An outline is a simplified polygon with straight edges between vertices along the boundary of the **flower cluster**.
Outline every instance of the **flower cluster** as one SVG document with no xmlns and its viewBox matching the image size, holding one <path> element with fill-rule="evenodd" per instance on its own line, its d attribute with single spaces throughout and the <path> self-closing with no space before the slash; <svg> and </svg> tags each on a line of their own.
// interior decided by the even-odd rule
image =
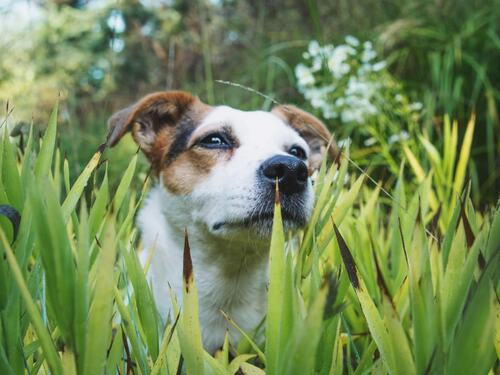
<svg viewBox="0 0 500 375">
<path fill-rule="evenodd" d="M 370 41 L 361 42 L 353 36 L 347 36 L 344 43 L 336 46 L 331 44 L 322 46 L 316 41 L 310 41 L 307 51 L 303 53 L 304 62 L 296 66 L 295 71 L 299 90 L 315 109 L 319 109 L 325 119 L 337 119 L 344 123 L 356 125 L 363 124 L 388 109 L 392 111 L 394 106 L 407 106 L 406 111 L 418 110 L 420 103 L 409 104 L 407 99 L 401 91 L 386 69 L 386 62 L 379 59 Z"/>
</svg>

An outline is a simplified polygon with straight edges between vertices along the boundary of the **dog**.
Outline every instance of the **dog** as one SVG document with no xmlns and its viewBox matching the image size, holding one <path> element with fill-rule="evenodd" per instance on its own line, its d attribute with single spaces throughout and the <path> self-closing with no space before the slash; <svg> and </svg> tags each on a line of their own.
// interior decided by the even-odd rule
<svg viewBox="0 0 500 375">
<path fill-rule="evenodd" d="M 266 309 L 268 274 L 268 257 L 275 199 L 275 188 L 278 183 L 284 228 L 290 231 L 305 226 L 312 212 L 314 196 L 310 175 L 320 167 L 323 157 L 328 154 L 336 158 L 337 150 L 332 144 L 330 133 L 322 122 L 310 114 L 291 105 L 278 105 L 270 111 L 244 111 L 225 106 L 210 106 L 191 94 L 180 91 L 165 91 L 151 94 L 109 117 L 107 145 L 114 146 L 128 131 L 148 159 L 157 178 L 137 216 L 137 221 L 144 249 L 139 256 L 142 263 L 152 259 L 147 274 L 160 315 L 164 321 L 171 317 L 171 301 L 169 289 L 173 290 L 178 301 L 182 301 L 184 233 L 188 230 L 193 270 L 199 294 L 199 309 L 203 343 L 206 350 L 213 353 L 222 346 L 227 330 L 232 345 L 238 344 L 239 334 L 230 327 L 220 310 L 226 312 L 243 330 L 250 332 L 262 322 Z"/>
</svg>

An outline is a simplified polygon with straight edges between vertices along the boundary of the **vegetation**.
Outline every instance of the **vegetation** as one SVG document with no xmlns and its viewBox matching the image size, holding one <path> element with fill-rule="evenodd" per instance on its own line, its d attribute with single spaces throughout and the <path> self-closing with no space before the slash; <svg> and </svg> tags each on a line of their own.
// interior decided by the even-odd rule
<svg viewBox="0 0 500 375">
<path fill-rule="evenodd" d="M 416 138 L 415 129 L 437 147 L 442 147 L 445 115 L 458 121 L 458 138 L 463 137 L 466 125 L 472 113 L 476 113 L 476 126 L 468 172 L 472 184 L 471 199 L 481 208 L 497 202 L 499 187 L 500 124 L 498 120 L 500 40 L 500 0 L 425 0 L 393 1 L 363 0 L 354 5 L 342 0 L 329 2 L 289 0 L 257 1 L 238 0 L 204 1 L 185 1 L 43 0 L 28 2 L 22 0 L 0 5 L 0 14 L 7 22 L 11 9 L 31 3 L 32 21 L 22 27 L 27 11 L 23 8 L 4 25 L 17 25 L 2 29 L 0 44 L 0 100 L 15 109 L 8 119 L 12 124 L 34 120 L 35 130 L 45 126 L 50 109 L 57 98 L 61 99 L 61 151 L 69 157 L 71 177 L 76 177 L 94 151 L 105 140 L 105 120 L 116 110 L 138 100 L 142 95 L 156 90 L 179 89 L 193 92 L 210 104 L 225 104 L 244 109 L 268 109 L 274 100 L 293 103 L 322 116 L 323 112 L 301 96 L 299 80 L 294 75 L 295 67 L 305 62 L 302 56 L 312 39 L 322 46 L 344 44 L 346 35 L 352 35 L 361 41 L 372 42 L 378 61 L 386 61 L 385 73 L 376 77 L 396 83 L 400 88 L 383 97 L 392 103 L 383 110 L 385 119 L 374 119 L 354 128 L 335 118 L 325 118 L 338 139 L 352 137 L 352 157 L 390 190 L 398 174 L 398 166 L 405 152 L 397 143 L 387 144 L 390 137 L 406 131 L 411 135 L 410 142 Z M 398 93 L 410 103 L 423 103 L 423 107 L 411 116 L 402 116 L 393 98 Z M 418 145 L 411 150 L 426 168 L 431 166 L 423 148 Z M 125 167 L 122 157 L 116 157 L 110 167 L 115 173 Z M 229 81 L 265 93 L 265 97 L 220 81 Z M 129 144 L 116 154 L 132 153 L 136 150 Z M 367 128 L 376 140 L 365 145 Z M 117 186 L 113 177 L 110 185 Z"/>
<path fill-rule="evenodd" d="M 0 374 L 178 373 L 253 374 L 494 374 L 500 372 L 500 225 L 499 186 L 500 124 L 498 120 L 500 39 L 500 5 L 498 0 L 413 0 L 402 2 L 324 2 L 288 0 L 260 1 L 102 1 L 42 0 L 32 3 L 38 14 L 29 26 L 0 31 L 0 99 L 6 103 L 0 123 Z M 197 315 L 196 279 L 185 274 L 186 292 L 174 320 L 163 326 L 137 254 L 142 245 L 133 219 L 151 183 L 144 161 L 131 139 L 125 139 L 110 153 L 103 146 L 108 115 L 150 91 L 178 88 L 196 93 L 207 103 L 222 103 L 245 109 L 268 109 L 276 102 L 292 102 L 324 119 L 343 148 L 340 165 L 325 162 L 315 177 L 316 205 L 309 225 L 299 233 L 283 233 L 280 208 L 276 207 L 270 255 L 270 278 L 267 317 L 256 332 L 241 332 L 245 339 L 236 348 L 227 344 L 216 354 L 203 352 Z M 0 4 L 0 13 L 6 21 L 13 4 Z M 190 263 L 189 234 L 185 242 L 184 261 Z M 228 322 L 238 331 L 237 325 L 226 315 Z"/>
<path fill-rule="evenodd" d="M 285 242 L 279 205 L 276 209 L 270 253 L 270 279 L 267 315 L 261 344 L 253 332 L 242 332 L 245 338 L 237 348 L 226 345 L 213 357 L 202 349 L 195 278 L 186 274 L 182 308 L 176 313 L 177 319 L 163 327 L 136 252 L 137 233 L 132 220 L 148 184 L 137 194 L 129 188 L 135 172 L 137 156 L 133 157 L 114 194 L 110 193 L 106 161 L 100 165 L 103 149 L 97 151 L 74 183 L 70 183 L 68 162 L 56 147 L 56 106 L 38 152 L 32 130 L 24 149 L 14 148 L 5 132 L 1 144 L 1 205 L 0 314 L 0 370 L 4 374 L 33 373 L 78 374 L 115 373 L 176 373 L 181 363 L 190 374 L 208 373 L 225 374 L 266 372 L 270 374 L 345 373 L 483 374 L 498 371 L 498 315 L 500 208 L 481 214 L 475 211 L 469 197 L 470 185 L 462 189 L 471 140 L 466 138 L 457 156 L 452 151 L 453 136 L 446 140 L 444 153 L 436 155 L 442 163 L 423 173 L 419 188 L 410 195 L 401 176 L 392 194 L 388 194 L 380 185 L 372 186 L 364 174 L 350 180 L 348 189 L 344 185 L 349 157 L 346 149 L 341 166 L 323 164 L 315 183 L 317 203 L 311 221 L 297 241 Z M 445 176 L 453 176 L 454 187 L 464 193 L 440 196 L 439 204 L 431 202 L 449 183 L 433 177 L 441 169 Z M 186 236 L 184 262 L 190 263 L 189 241 Z M 105 170 L 103 179 L 95 177 L 97 167 Z M 228 321 L 239 329 L 228 315 Z"/>
</svg>

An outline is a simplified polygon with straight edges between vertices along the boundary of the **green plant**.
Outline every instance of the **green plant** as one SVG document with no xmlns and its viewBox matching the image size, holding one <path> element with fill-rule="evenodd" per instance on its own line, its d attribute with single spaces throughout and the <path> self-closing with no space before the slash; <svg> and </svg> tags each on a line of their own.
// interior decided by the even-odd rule
<svg viewBox="0 0 500 375">
<path fill-rule="evenodd" d="M 98 150 L 74 182 L 70 182 L 69 167 L 56 147 L 57 106 L 38 150 L 32 130 L 24 150 L 16 149 L 4 131 L 0 148 L 0 372 L 7 374 L 29 373 L 80 374 L 113 373 L 176 374 L 181 363 L 188 373 L 234 374 L 239 370 L 245 374 L 378 373 L 484 374 L 498 370 L 498 308 L 500 236 L 500 207 L 481 214 L 474 210 L 466 189 L 453 198 L 452 214 L 442 218 L 430 203 L 431 190 L 437 191 L 434 164 L 414 192 L 400 176 L 390 201 L 381 196 L 382 186 L 369 187 L 363 174 L 346 189 L 343 184 L 350 160 L 345 156 L 340 165 L 324 163 L 316 178 L 316 204 L 309 226 L 297 236 L 282 232 L 280 206 L 276 206 L 270 254 L 270 279 L 267 320 L 262 326 L 264 342 L 251 332 L 242 332 L 243 339 L 236 348 L 227 343 L 213 356 L 203 350 L 197 315 L 197 292 L 190 256 L 188 235 L 184 246 L 184 307 L 176 312 L 175 319 L 162 326 L 136 250 L 140 247 L 132 220 L 148 186 L 147 180 L 137 193 L 129 188 L 137 168 L 137 156 L 133 157 L 112 195 L 106 170 L 102 178 L 96 178 L 96 168 L 108 169 L 106 164 L 99 164 L 103 150 Z M 445 150 L 447 163 L 456 159 Z M 238 330 L 230 315 L 227 323 Z M 466 164 L 467 150 L 460 162 Z"/>
<path fill-rule="evenodd" d="M 425 105 L 426 111 L 422 127 L 426 128 L 433 143 L 438 144 L 443 134 L 442 121 L 445 114 L 464 124 L 473 113 L 477 113 L 477 136 L 474 140 L 471 159 L 471 175 L 474 186 L 474 201 L 496 201 L 499 187 L 498 156 L 500 154 L 498 108 L 500 93 L 499 81 L 500 76 L 495 64 L 499 57 L 500 36 L 498 28 L 500 17 L 500 9 L 498 0 L 450 1 L 414 0 L 399 4 L 397 11 L 398 16 L 381 24 L 378 30 L 378 44 L 384 52 L 392 72 L 404 81 L 407 89 L 416 93 Z M 458 128 L 460 136 L 466 130 Z"/>
<path fill-rule="evenodd" d="M 334 45 L 330 44 L 322 46 L 316 41 L 310 41 L 307 52 L 303 54 L 304 62 L 297 65 L 295 69 L 298 89 L 310 103 L 312 107 L 320 111 L 323 117 L 335 123 L 335 130 L 340 138 L 350 138 L 357 147 L 354 152 L 363 152 L 365 157 L 361 160 L 363 165 L 368 162 L 374 165 L 389 166 L 392 173 L 397 174 L 399 170 L 399 155 L 402 143 L 416 134 L 418 121 L 421 115 L 422 103 L 412 103 L 403 90 L 402 84 L 391 75 L 386 67 L 387 63 L 379 58 L 370 41 L 361 42 L 355 37 L 348 35 L 345 39 L 345 44 Z"/>
</svg>

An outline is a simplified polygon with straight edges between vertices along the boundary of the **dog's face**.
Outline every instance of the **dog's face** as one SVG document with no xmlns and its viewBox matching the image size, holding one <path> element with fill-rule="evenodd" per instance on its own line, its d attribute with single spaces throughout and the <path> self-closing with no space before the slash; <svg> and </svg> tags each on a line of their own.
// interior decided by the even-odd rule
<svg viewBox="0 0 500 375">
<path fill-rule="evenodd" d="M 292 229 L 305 225 L 310 215 L 313 204 L 313 192 L 310 175 L 319 165 L 331 137 L 323 124 L 312 116 L 292 106 L 278 106 L 270 112 L 258 111 L 241 111 L 225 106 L 210 107 L 189 94 L 181 92 L 165 92 L 148 95 L 136 104 L 117 113 L 110 118 L 108 142 L 112 147 L 128 130 L 132 132 L 133 137 L 148 158 L 166 190 L 167 196 L 191 214 L 191 220 L 203 223 L 208 231 L 217 236 L 227 236 L 236 233 L 253 231 L 265 236 L 269 234 L 272 226 L 276 181 L 279 188 L 282 211 L 285 227 Z M 330 153 L 335 155 L 335 149 L 331 146 Z"/>
</svg>

